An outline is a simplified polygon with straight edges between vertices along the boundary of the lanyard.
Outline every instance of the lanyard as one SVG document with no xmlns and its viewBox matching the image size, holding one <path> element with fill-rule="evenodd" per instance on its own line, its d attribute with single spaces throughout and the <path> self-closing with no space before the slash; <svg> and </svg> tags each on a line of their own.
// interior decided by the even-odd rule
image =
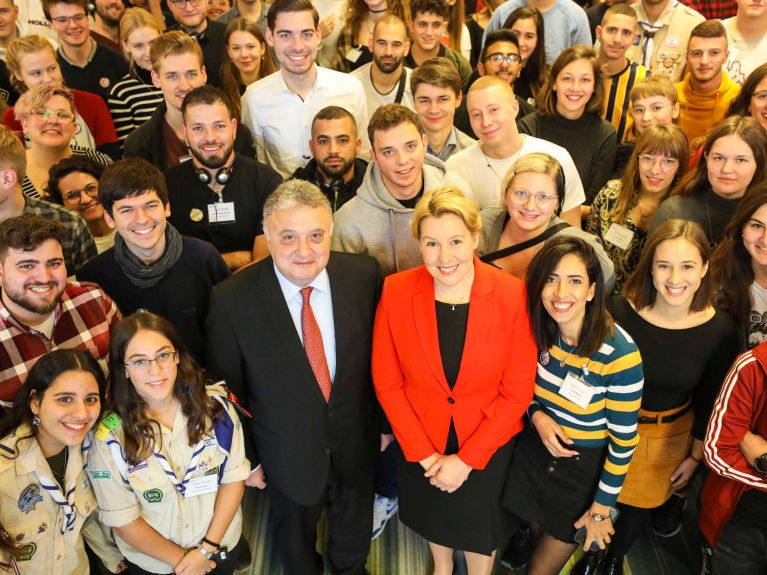
<svg viewBox="0 0 767 575">
<path fill-rule="evenodd" d="M 193 474 L 197 469 L 199 459 L 206 446 L 206 440 L 210 438 L 204 438 L 195 446 L 189 466 L 183 479 L 180 481 L 169 464 L 165 456 L 157 451 L 154 453 L 165 473 L 171 481 L 181 496 L 185 495 L 186 486 Z"/>
<path fill-rule="evenodd" d="M 58 483 L 54 481 L 36 469 L 35 473 L 41 486 L 60 507 L 65 516 L 61 529 L 62 535 L 73 530 L 76 517 L 76 512 L 74 506 L 74 496 L 77 485 L 77 479 L 64 496 Z M 85 468 L 86 456 L 91 444 L 91 436 L 90 432 L 86 437 L 81 449 L 83 464 L 83 469 Z"/>
</svg>

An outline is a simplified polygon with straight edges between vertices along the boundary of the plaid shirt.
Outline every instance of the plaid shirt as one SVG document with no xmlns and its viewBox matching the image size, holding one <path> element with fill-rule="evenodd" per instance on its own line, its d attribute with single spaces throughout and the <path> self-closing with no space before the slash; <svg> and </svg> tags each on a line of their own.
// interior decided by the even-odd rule
<svg viewBox="0 0 767 575">
<path fill-rule="evenodd" d="M 17 321 L 0 299 L 0 401 L 11 402 L 25 380 L 30 369 L 40 357 L 57 348 L 71 348 L 87 350 L 98 360 L 108 356 L 110 332 L 121 318 L 120 312 L 110 298 L 96 284 L 82 284 L 74 282 L 68 283 L 55 310 L 55 321 L 51 340 L 41 333 Z"/>
<path fill-rule="evenodd" d="M 87 263 L 97 255 L 97 249 L 86 223 L 79 214 L 61 206 L 42 200 L 25 197 L 25 205 L 23 211 L 24 215 L 32 214 L 61 223 L 66 229 L 66 236 L 61 243 L 68 275 L 74 275 Z"/>
<path fill-rule="evenodd" d="M 682 0 L 682 2 L 697 11 L 707 19 L 726 19 L 735 16 L 737 11 L 737 0 Z"/>
</svg>

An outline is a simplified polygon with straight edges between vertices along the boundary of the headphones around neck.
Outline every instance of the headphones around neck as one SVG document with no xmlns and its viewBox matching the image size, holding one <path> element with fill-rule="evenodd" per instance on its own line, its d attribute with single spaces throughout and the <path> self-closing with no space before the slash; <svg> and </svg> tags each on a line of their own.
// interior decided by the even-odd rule
<svg viewBox="0 0 767 575">
<path fill-rule="evenodd" d="M 217 170 L 215 176 L 215 182 L 221 185 L 227 184 L 231 177 L 233 168 L 224 166 Z M 212 182 L 211 175 L 206 169 L 195 166 L 195 173 L 199 181 L 203 184 L 207 185 Z"/>
</svg>

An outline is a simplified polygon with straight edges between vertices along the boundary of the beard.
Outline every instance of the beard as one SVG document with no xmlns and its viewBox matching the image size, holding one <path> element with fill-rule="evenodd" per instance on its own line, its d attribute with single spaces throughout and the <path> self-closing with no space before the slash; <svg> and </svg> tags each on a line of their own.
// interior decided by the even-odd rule
<svg viewBox="0 0 767 575">
<path fill-rule="evenodd" d="M 99 16 L 106 24 L 110 26 L 115 27 L 119 26 L 121 16 L 124 12 L 125 8 L 123 6 L 123 10 L 117 18 L 113 18 L 108 11 L 101 8 L 102 7 L 97 6 L 96 11 Z"/>
<path fill-rule="evenodd" d="M 325 161 L 329 158 L 327 158 L 322 162 L 318 162 L 318 168 L 324 175 L 332 180 L 343 176 L 347 171 L 353 167 L 355 158 L 346 159 L 338 157 L 335 157 L 342 160 L 342 164 L 335 166 L 326 165 Z"/>
<path fill-rule="evenodd" d="M 233 149 L 233 141 L 221 151 L 214 155 L 205 155 L 200 149 L 208 143 L 203 143 L 196 147 L 190 146 L 189 150 L 191 154 L 200 164 L 209 169 L 216 170 L 224 166 L 231 156 Z"/>
<path fill-rule="evenodd" d="M 51 282 L 43 284 L 36 282 L 31 282 L 26 284 L 19 290 L 3 285 L 2 291 L 8 299 L 23 309 L 30 312 L 41 315 L 45 315 L 53 312 L 64 290 L 64 286 L 59 286 L 58 282 Z M 36 300 L 27 295 L 26 289 L 33 286 L 49 286 L 57 288 L 55 294 L 47 301 Z"/>
<path fill-rule="evenodd" d="M 383 62 L 383 58 L 376 55 L 375 54 L 374 59 L 375 65 L 378 67 L 380 71 L 384 73 L 389 74 L 393 72 L 399 68 L 402 63 L 403 59 L 402 57 L 394 57 L 394 61 L 390 64 Z"/>
</svg>

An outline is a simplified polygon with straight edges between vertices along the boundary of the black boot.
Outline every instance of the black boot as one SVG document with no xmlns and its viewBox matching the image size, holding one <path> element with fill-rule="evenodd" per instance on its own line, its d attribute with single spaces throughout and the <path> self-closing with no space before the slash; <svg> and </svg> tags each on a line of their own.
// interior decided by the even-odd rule
<svg viewBox="0 0 767 575">
<path fill-rule="evenodd" d="M 623 575 L 623 569 L 624 557 L 616 557 L 608 555 L 604 561 L 603 560 L 601 575 Z"/>
<path fill-rule="evenodd" d="M 600 552 L 587 551 L 575 565 L 571 571 L 571 575 L 595 575 L 599 566 L 602 555 Z"/>
</svg>

